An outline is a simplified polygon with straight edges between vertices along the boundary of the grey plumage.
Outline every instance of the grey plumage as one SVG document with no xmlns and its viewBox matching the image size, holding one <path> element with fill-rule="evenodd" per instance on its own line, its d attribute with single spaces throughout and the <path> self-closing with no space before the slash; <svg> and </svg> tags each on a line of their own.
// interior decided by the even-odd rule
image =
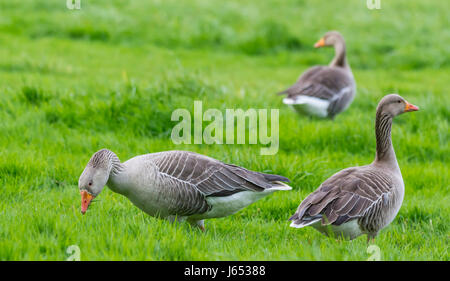
<svg viewBox="0 0 450 281">
<path fill-rule="evenodd" d="M 306 103 L 310 103 L 310 101 L 303 101 L 298 98 L 305 97 L 316 98 L 323 101 L 328 102 L 326 117 L 332 118 L 339 113 L 346 109 L 352 101 L 355 95 L 356 89 L 354 78 L 350 67 L 346 58 L 346 49 L 344 39 L 338 32 L 333 31 L 326 33 L 323 39 L 325 46 L 333 45 L 336 53 L 334 58 L 329 66 L 316 66 L 312 67 L 303 73 L 294 85 L 278 94 L 288 95 L 284 102 L 291 105 L 300 113 L 319 116 L 317 113 L 306 113 L 302 110 Z"/>
<path fill-rule="evenodd" d="M 248 170 L 234 165 L 230 165 L 209 157 L 191 152 L 185 151 L 168 151 L 141 156 L 147 161 L 151 161 L 157 170 L 157 178 L 165 189 L 164 193 L 169 197 L 176 198 L 173 202 L 170 212 L 173 215 L 187 216 L 206 212 L 212 208 L 206 201 L 206 197 L 220 197 L 227 196 L 244 191 L 261 192 L 274 186 L 274 182 L 279 181 L 289 182 L 287 178 L 275 175 L 268 175 Z"/>
<path fill-rule="evenodd" d="M 151 156 L 160 173 L 163 173 L 175 178 L 180 181 L 186 182 L 193 185 L 199 191 L 206 196 L 225 196 L 242 191 L 255 191 L 259 192 L 272 187 L 272 181 L 281 181 L 290 182 L 287 178 L 276 175 L 269 175 L 248 170 L 238 166 L 227 164 L 206 156 L 186 151 L 167 151 L 169 152 L 157 153 Z M 223 195 L 224 191 L 227 194 Z"/>
<path fill-rule="evenodd" d="M 381 200 L 395 200 L 394 195 L 391 191 L 393 184 L 390 174 L 375 170 L 368 166 L 353 168 L 346 169 L 334 175 L 328 179 L 314 192 L 305 199 L 299 207 L 298 213 L 291 217 L 291 221 L 295 219 L 297 224 L 304 220 L 308 221 L 320 214 L 322 225 L 328 224 L 340 225 L 354 219 L 358 219 L 365 216 L 370 217 L 373 212 L 378 212 L 377 203 Z M 359 224 L 365 229 L 371 228 L 369 224 L 374 220 L 367 220 Z"/>
<path fill-rule="evenodd" d="M 391 142 L 391 132 L 392 118 L 406 111 L 407 102 L 398 95 L 388 95 L 380 101 L 376 116 L 376 157 L 373 163 L 366 166 L 347 168 L 335 174 L 321 184 L 319 188 L 304 199 L 301 203 L 296 212 L 290 219 L 293 227 L 301 227 L 311 225 L 323 233 L 328 235 L 327 225 L 331 225 L 335 234 L 344 236 L 352 239 L 362 234 L 367 234 L 371 237 L 375 237 L 377 233 L 394 219 L 402 203 L 404 192 L 404 184 Z M 349 227 L 343 227 L 346 223 L 355 222 Z"/>
<path fill-rule="evenodd" d="M 110 189 L 126 196 L 137 206 L 150 215 L 166 218 L 176 217 L 178 221 L 186 219 L 190 222 L 202 225 L 201 219 L 230 215 L 259 199 L 277 190 L 287 190 L 291 188 L 281 182 L 290 182 L 286 177 L 255 172 L 235 165 L 227 164 L 209 157 L 188 151 L 168 151 L 137 156 L 123 163 L 119 159 L 114 153 L 106 148 L 94 154 L 80 178 L 79 190 L 86 190 L 95 197 L 99 194 L 103 185 L 107 184 Z M 92 180 L 95 170 L 101 168 L 107 175 L 107 181 L 89 187 L 88 179 Z M 216 203 L 221 204 L 220 211 L 216 210 Z M 229 208 L 224 204 L 228 199 Z"/>
<path fill-rule="evenodd" d="M 119 158 L 111 151 L 107 149 L 102 149 L 93 155 L 89 161 L 87 166 L 93 168 L 93 169 L 97 169 L 101 168 L 106 169 L 111 172 L 115 174 L 120 173 L 123 169 L 123 165 L 121 165 Z"/>
</svg>

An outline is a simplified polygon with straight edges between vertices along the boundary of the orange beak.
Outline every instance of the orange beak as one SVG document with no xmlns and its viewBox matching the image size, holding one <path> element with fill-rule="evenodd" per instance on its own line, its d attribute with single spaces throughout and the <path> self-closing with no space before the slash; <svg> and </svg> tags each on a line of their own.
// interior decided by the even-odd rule
<svg viewBox="0 0 450 281">
<path fill-rule="evenodd" d="M 325 46 L 325 42 L 324 38 L 321 38 L 319 41 L 314 44 L 314 47 L 317 48 L 323 47 Z"/>
<path fill-rule="evenodd" d="M 406 105 L 404 111 L 405 112 L 418 111 L 419 109 L 418 107 L 414 105 L 407 102 L 406 101 Z"/>
<path fill-rule="evenodd" d="M 81 213 L 84 215 L 86 212 L 91 202 L 94 197 L 94 196 L 88 193 L 88 192 L 84 190 L 80 192 L 81 196 Z"/>
</svg>

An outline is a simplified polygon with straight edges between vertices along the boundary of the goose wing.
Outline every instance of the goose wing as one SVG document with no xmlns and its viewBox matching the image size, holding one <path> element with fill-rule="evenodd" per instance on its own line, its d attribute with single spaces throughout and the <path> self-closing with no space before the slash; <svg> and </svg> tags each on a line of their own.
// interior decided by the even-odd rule
<svg viewBox="0 0 450 281">
<path fill-rule="evenodd" d="M 287 178 L 280 176 L 267 174 L 251 171 L 241 167 L 224 163 L 215 159 L 195 153 L 186 151 L 169 151 L 156 154 L 151 161 L 156 165 L 158 172 L 158 177 L 164 182 L 167 189 L 167 195 L 176 198 L 173 211 L 178 214 L 186 215 L 205 212 L 210 208 L 207 204 L 205 198 L 209 196 L 219 197 L 231 195 L 238 192 L 244 191 L 261 192 L 267 189 L 279 186 L 279 182 L 289 182 Z"/>
<path fill-rule="evenodd" d="M 388 203 L 390 199 L 392 186 L 392 180 L 387 176 L 381 173 L 367 169 L 361 169 L 362 167 L 356 168 L 348 168 L 337 173 L 325 181 L 316 191 L 312 193 L 301 203 L 296 212 L 290 219 L 296 227 L 306 226 L 321 220 L 323 225 L 331 224 L 336 225 L 340 225 L 351 220 L 363 217 L 370 217 L 377 212 L 382 205 Z"/>
<path fill-rule="evenodd" d="M 328 101 L 332 101 L 342 95 L 342 89 L 351 88 L 353 84 L 353 79 L 346 69 L 326 66 L 316 66 L 309 69 L 300 77 L 296 83 L 289 88 L 279 93 L 280 94 L 287 94 L 288 98 L 294 98 L 297 96 L 301 95 L 323 99 Z"/>
</svg>

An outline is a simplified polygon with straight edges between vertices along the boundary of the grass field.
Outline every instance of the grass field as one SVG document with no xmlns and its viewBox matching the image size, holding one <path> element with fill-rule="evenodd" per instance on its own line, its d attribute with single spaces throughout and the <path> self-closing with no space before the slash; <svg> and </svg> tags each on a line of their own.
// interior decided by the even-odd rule
<svg viewBox="0 0 450 281">
<path fill-rule="evenodd" d="M 375 239 L 383 260 L 449 260 L 450 219 L 449 144 L 449 92 L 450 56 L 449 1 L 382 1 L 382 10 L 368 10 L 364 0 L 315 1 L 289 0 L 242 1 L 232 0 L 157 1 L 81 0 L 81 10 L 68 10 L 63 0 L 12 0 L 0 2 L 0 260 L 66 260 L 68 245 L 78 245 L 82 260 L 365 260 L 369 258 L 365 236 L 352 241 L 335 241 L 310 228 L 291 229 L 287 220 L 304 198 L 332 174 L 346 167 L 369 164 L 375 156 L 374 118 L 376 104 L 385 94 L 397 92 L 421 110 L 398 117 L 393 124 L 393 142 L 406 187 L 404 203 L 396 219 Z M 85 216 L 81 215 L 77 181 L 91 155 L 100 148 L 110 148 L 123 161 L 140 154 L 175 149 L 190 150 L 258 171 L 281 174 L 291 179 L 292 191 L 276 193 L 227 218 L 206 221 L 206 234 L 184 224 L 179 225 L 147 216 L 124 197 L 105 188 Z M 176 107 L 192 110 L 194 100 L 202 100 L 204 108 L 280 109 L 280 144 L 278 154 L 261 157 L 259 145 L 174 145 L 169 137 L 174 124 L 169 118 Z M 314 64 L 327 64 L 334 54 L 332 49 L 315 50 L 312 46 L 325 32 L 332 29 L 340 30 L 346 39 L 349 61 L 357 82 L 357 95 L 351 107 L 332 121 L 300 117 L 286 107 L 275 94 L 293 83 L 304 70 Z"/>
</svg>

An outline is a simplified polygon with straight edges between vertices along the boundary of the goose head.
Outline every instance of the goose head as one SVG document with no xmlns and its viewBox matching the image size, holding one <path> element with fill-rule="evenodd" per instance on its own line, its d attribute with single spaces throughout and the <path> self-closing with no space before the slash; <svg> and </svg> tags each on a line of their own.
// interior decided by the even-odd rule
<svg viewBox="0 0 450 281">
<path fill-rule="evenodd" d="M 343 37 L 339 32 L 335 31 L 329 31 L 317 42 L 314 45 L 315 48 L 319 48 L 327 46 L 334 46 L 340 43 L 342 43 L 344 42 L 344 38 Z"/>
<path fill-rule="evenodd" d="M 110 151 L 105 149 L 102 149 L 93 155 L 79 178 L 78 185 L 80 191 L 81 197 L 81 213 L 85 214 L 92 200 L 100 193 L 107 182 L 112 168 L 111 162 L 109 159 L 108 155 Z"/>
<path fill-rule="evenodd" d="M 377 110 L 381 116 L 382 115 L 387 115 L 393 118 L 394 117 L 403 113 L 408 112 L 414 111 L 418 111 L 419 109 L 418 107 L 406 101 L 404 98 L 397 94 L 390 94 L 382 98 L 378 105 Z"/>
</svg>

